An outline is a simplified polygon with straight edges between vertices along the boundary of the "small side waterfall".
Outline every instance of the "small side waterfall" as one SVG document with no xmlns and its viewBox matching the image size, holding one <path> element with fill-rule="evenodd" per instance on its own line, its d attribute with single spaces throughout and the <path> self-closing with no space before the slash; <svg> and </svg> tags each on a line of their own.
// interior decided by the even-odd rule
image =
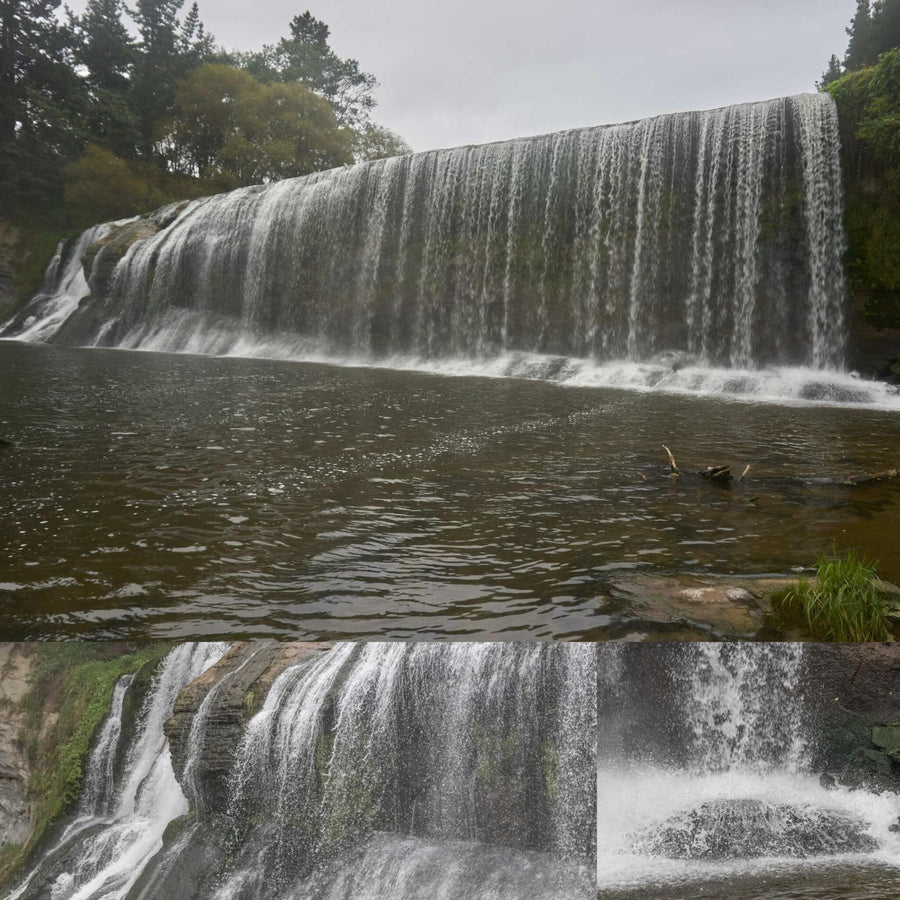
<svg viewBox="0 0 900 900">
<path fill-rule="evenodd" d="M 687 883 L 713 879 L 752 878 L 775 868 L 836 865 L 900 867 L 900 839 L 891 829 L 900 811 L 900 796 L 844 787 L 814 771 L 816 734 L 802 686 L 813 674 L 809 652 L 800 644 L 702 644 L 630 648 L 621 667 L 624 689 L 620 697 L 601 701 L 600 726 L 624 731 L 625 740 L 601 740 L 598 776 L 598 876 L 601 889 L 637 890 L 643 886 Z M 644 746 L 633 751 L 634 734 L 644 735 Z"/>
<path fill-rule="evenodd" d="M 0 331 L 0 335 L 13 336 L 20 340 L 37 342 L 50 340 L 69 317 L 75 313 L 81 300 L 89 296 L 91 292 L 83 269 L 83 260 L 88 247 L 105 237 L 116 227 L 122 225 L 124 221 L 100 224 L 87 229 L 72 243 L 64 240 L 60 242 L 44 274 L 40 287 L 27 303 Z"/>
<path fill-rule="evenodd" d="M 173 773 L 163 728 L 180 690 L 218 660 L 228 647 L 222 644 L 184 644 L 171 651 L 160 666 L 140 714 L 137 730 L 122 749 L 121 715 L 126 692 L 131 685 L 131 677 L 121 679 L 115 689 L 112 708 L 98 736 L 90 759 L 87 780 L 78 814 L 19 887 L 9 895 L 9 900 L 50 896 L 55 900 L 85 900 L 102 897 L 111 900 L 123 899 L 150 859 L 161 849 L 163 833 L 170 822 L 188 811 L 188 805 Z M 117 783 L 114 778 L 116 759 L 123 748 L 126 752 L 124 770 Z"/>
<path fill-rule="evenodd" d="M 622 386 L 662 387 L 677 390 L 728 390 L 727 373 L 774 365 L 838 371 L 844 356 L 843 208 L 836 109 L 828 94 L 805 95 L 371 162 L 204 199 L 159 211 L 154 222 L 125 241 L 113 269 L 96 276 L 103 252 L 90 254 L 91 285 L 100 296 L 78 307 L 85 285 L 57 287 L 57 301 L 36 300 L 1 333 L 25 340 L 58 339 L 99 346 L 212 354 L 251 355 L 472 371 Z M 84 234 L 69 259 L 76 260 L 109 226 Z M 769 396 L 771 377 L 742 391 Z M 831 393 L 850 390 L 842 381 Z"/>
</svg>

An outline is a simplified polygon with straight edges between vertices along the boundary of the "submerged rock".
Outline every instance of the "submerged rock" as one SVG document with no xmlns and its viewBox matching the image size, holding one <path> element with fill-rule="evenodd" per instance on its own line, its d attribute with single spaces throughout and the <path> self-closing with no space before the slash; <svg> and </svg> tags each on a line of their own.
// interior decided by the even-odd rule
<svg viewBox="0 0 900 900">
<path fill-rule="evenodd" d="M 657 365 L 665 366 L 673 371 L 678 371 L 681 369 L 692 366 L 699 365 L 700 361 L 698 357 L 685 351 L 677 350 L 668 350 L 657 353 L 652 357 L 651 362 Z"/>
<path fill-rule="evenodd" d="M 680 623 L 696 625 L 727 637 L 751 637 L 762 628 L 767 604 L 766 595 L 782 585 L 774 579 L 757 579 L 758 584 L 749 579 L 740 579 L 741 584 L 718 579 L 687 575 L 633 575 L 627 578 L 617 579 L 610 586 L 614 597 L 627 601 L 641 622 L 665 624 Z"/>
<path fill-rule="evenodd" d="M 769 857 L 802 858 L 850 853 L 874 852 L 878 847 L 877 842 L 865 832 L 863 823 L 843 813 L 813 806 L 797 806 L 750 799 L 707 801 L 696 808 L 678 813 L 661 824 L 632 836 L 633 843 L 642 853 L 676 859 L 731 859 Z"/>
</svg>

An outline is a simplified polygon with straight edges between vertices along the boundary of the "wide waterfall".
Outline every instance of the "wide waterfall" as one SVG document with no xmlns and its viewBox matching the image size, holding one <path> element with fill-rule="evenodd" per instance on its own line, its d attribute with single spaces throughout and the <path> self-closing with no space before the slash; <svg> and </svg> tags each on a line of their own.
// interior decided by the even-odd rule
<svg viewBox="0 0 900 900">
<path fill-rule="evenodd" d="M 844 243 L 837 115 L 831 98 L 817 93 L 748 104 L 371 162 L 177 205 L 137 224 L 134 238 L 84 251 L 101 233 L 83 236 L 70 258 L 83 257 L 93 300 L 78 306 L 70 279 L 59 284 L 57 305 L 48 287 L 5 328 L 5 336 L 112 347 L 372 363 L 456 371 L 462 359 L 481 372 L 590 381 L 583 364 L 620 363 L 593 376 L 596 383 L 666 387 L 699 390 L 710 368 L 752 370 L 771 365 L 838 370 L 844 356 Z M 718 374 L 711 390 L 778 394 L 769 377 L 760 387 L 729 388 Z M 662 368 L 634 372 L 633 365 L 662 362 Z"/>
<path fill-rule="evenodd" d="M 198 900 L 359 900 L 363 897 L 566 900 L 595 896 L 596 650 L 591 644 L 340 644 L 284 669 L 274 680 L 261 707 L 235 739 L 231 770 L 221 790 L 211 789 L 207 761 L 221 758 L 224 736 L 220 701 L 268 645 L 236 649 L 209 675 L 214 681 L 192 716 L 181 765 L 157 731 L 153 775 L 146 765 L 149 724 L 138 736 L 113 791 L 89 789 L 78 816 L 15 896 L 38 898 L 49 883 L 54 898 L 178 898 Z M 107 783 L 107 756 L 114 752 L 121 704 L 119 691 L 109 717 L 96 741 L 89 782 Z M 101 798 L 114 796 L 120 812 L 108 812 Z M 218 647 L 204 658 L 209 662 L 223 652 Z M 167 716 L 175 696 L 167 695 Z"/>
<path fill-rule="evenodd" d="M 598 766 L 598 874 L 600 887 L 619 897 L 647 897 L 683 896 L 686 884 L 706 881 L 734 886 L 728 896 L 771 896 L 753 880 L 778 872 L 792 884 L 802 883 L 791 871 L 832 872 L 836 885 L 848 869 L 886 870 L 894 880 L 900 870 L 900 836 L 896 832 L 900 798 L 894 793 L 841 785 L 828 772 L 816 771 L 816 725 L 803 688 L 815 674 L 814 651 L 792 644 L 701 644 L 616 649 L 612 655 L 619 678 L 617 692 L 600 690 Z M 719 895 L 716 888 L 697 888 L 697 893 Z"/>
</svg>

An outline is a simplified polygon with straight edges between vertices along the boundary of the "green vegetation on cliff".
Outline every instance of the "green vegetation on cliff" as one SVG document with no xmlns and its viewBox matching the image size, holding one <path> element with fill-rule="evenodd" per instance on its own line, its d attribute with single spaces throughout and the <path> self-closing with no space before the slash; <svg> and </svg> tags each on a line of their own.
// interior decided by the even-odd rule
<svg viewBox="0 0 900 900">
<path fill-rule="evenodd" d="M 109 711 L 115 684 L 125 674 L 139 672 L 146 691 L 153 669 L 169 648 L 164 643 L 143 648 L 115 643 L 69 643 L 34 644 L 36 659 L 32 672 L 30 692 L 21 701 L 27 715 L 25 750 L 31 766 L 30 792 L 35 799 L 34 829 L 28 843 L 8 859 L 3 860 L 7 870 L 0 873 L 0 881 L 22 862 L 39 843 L 52 825 L 73 808 L 80 794 L 84 768 L 96 730 Z"/>
<path fill-rule="evenodd" d="M 900 48 L 883 54 L 875 65 L 845 74 L 825 87 L 837 103 L 840 117 L 846 194 L 846 223 L 848 238 L 847 270 L 853 292 L 864 299 L 866 323 L 877 328 L 900 328 Z"/>
</svg>

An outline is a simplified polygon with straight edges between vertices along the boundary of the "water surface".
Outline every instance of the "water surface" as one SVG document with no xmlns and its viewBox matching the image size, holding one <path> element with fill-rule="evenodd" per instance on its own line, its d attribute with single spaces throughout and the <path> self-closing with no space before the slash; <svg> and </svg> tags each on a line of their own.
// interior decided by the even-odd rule
<svg viewBox="0 0 900 900">
<path fill-rule="evenodd" d="M 897 466 L 900 415 L 872 409 L 743 403 L 714 398 L 562 386 L 540 381 L 467 377 L 265 360 L 72 349 L 2 342 L 0 349 L 0 435 L 15 446 L 0 448 L 4 501 L 0 514 L 0 589 L 3 639 L 223 636 L 586 638 L 618 637 L 634 627 L 635 614 L 611 596 L 610 581 L 631 572 L 785 573 L 833 546 L 860 546 L 880 560 L 883 576 L 899 580 L 900 491 L 895 481 L 851 487 L 810 483 L 811 476 L 840 477 Z M 685 471 L 723 462 L 752 468 L 744 483 L 725 490 L 695 478 L 667 479 L 663 442 L 672 448 Z"/>
</svg>

